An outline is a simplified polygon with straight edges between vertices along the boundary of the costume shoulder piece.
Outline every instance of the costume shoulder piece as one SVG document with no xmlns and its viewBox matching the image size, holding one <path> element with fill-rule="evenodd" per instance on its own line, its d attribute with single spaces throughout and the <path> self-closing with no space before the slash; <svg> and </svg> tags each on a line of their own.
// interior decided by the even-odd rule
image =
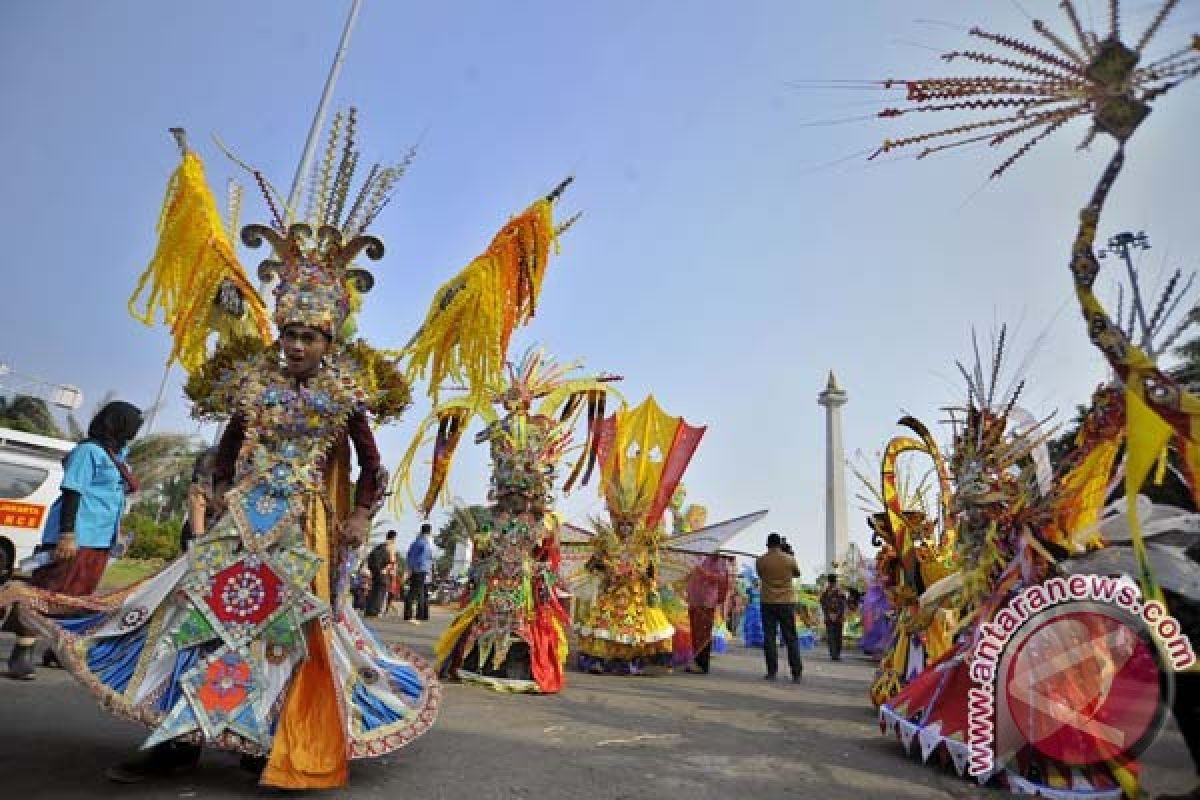
<svg viewBox="0 0 1200 800">
<path fill-rule="evenodd" d="M 193 404 L 193 417 L 207 420 L 227 418 L 263 396 L 264 391 L 284 381 L 278 344 L 264 346 L 256 337 L 236 337 L 222 346 L 190 376 L 184 391 Z M 410 386 L 395 356 L 377 349 L 360 339 L 346 345 L 329 363 L 310 388 L 329 396 L 331 410 L 368 412 L 380 424 L 398 419 L 411 402 Z"/>
</svg>

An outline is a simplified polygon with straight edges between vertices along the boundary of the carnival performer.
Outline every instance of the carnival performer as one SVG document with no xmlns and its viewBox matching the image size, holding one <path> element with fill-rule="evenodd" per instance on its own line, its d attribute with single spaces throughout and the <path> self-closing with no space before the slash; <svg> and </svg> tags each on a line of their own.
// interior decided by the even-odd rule
<svg viewBox="0 0 1200 800">
<path fill-rule="evenodd" d="M 262 760 L 262 785 L 290 789 L 333 788 L 346 784 L 349 759 L 382 755 L 405 745 L 433 724 L 441 691 L 436 678 L 415 655 L 383 645 L 350 607 L 346 570 L 387 485 L 370 426 L 395 419 L 410 401 L 409 386 L 392 358 L 350 339 L 351 313 L 373 281 L 368 273 L 352 264 L 357 255 L 380 259 L 383 245 L 364 230 L 382 207 L 403 167 L 374 167 L 357 194 L 349 191 L 359 156 L 354 140 L 354 111 L 336 117 L 306 217 L 318 226 L 296 222 L 300 209 L 278 209 L 268 191 L 273 223 L 243 228 L 242 241 L 252 248 L 269 241 L 274 255 L 260 267 L 260 275 L 276 278 L 273 321 L 279 337 L 266 345 L 259 336 L 230 338 L 191 373 L 186 389 L 199 419 L 227 419 L 214 474 L 227 509 L 182 557 L 148 580 L 114 594 L 79 599 L 39 590 L 1 590 L 0 601 L 18 603 L 22 621 L 53 642 L 63 662 L 110 711 L 152 727 L 149 760 L 126 766 L 131 773 L 153 774 L 162 743 L 181 742 L 232 750 Z M 174 281 L 191 282 L 212 261 L 242 288 L 244 302 L 255 303 L 221 225 L 212 225 L 215 207 L 196 154 L 187 151 L 166 199 L 158 253 L 143 281 L 157 297 Z M 173 317 L 178 348 L 195 340 L 187 321 Z M 349 481 L 351 443 L 358 456 L 357 484 Z M 207 315 L 192 322 L 206 332 Z"/>
<path fill-rule="evenodd" d="M 579 638 L 579 668 L 595 673 L 642 674 L 671 670 L 674 628 L 663 609 L 663 595 L 679 584 L 708 556 L 719 553 L 729 540 L 768 514 L 763 510 L 674 536 L 668 535 L 662 518 L 706 428 L 688 425 L 682 418 L 668 416 L 650 396 L 636 408 L 615 413 L 601 425 L 599 455 L 608 520 L 594 520 L 595 533 L 571 526 L 572 531 L 583 536 L 570 547 L 586 550 L 587 556 L 576 561 L 582 568 L 565 578 L 576 595 L 593 598 L 574 625 Z"/>
<path fill-rule="evenodd" d="M 571 377 L 579 364 L 556 365 L 536 347 L 509 368 L 506 380 L 494 389 L 488 398 L 450 400 L 436 409 L 419 431 L 399 473 L 406 474 L 426 428 L 437 425 L 438 439 L 435 449 L 434 480 L 420 508 L 427 513 L 445 479 L 456 442 L 472 416 L 478 415 L 488 422 L 475 441 L 490 445 L 492 468 L 490 504 L 479 517 L 464 509 L 455 509 L 456 517 L 472 539 L 476 556 L 472 569 L 474 589 L 434 647 L 441 675 L 501 691 L 550 694 L 563 689 L 569 618 L 559 599 L 559 522 L 553 511 L 553 495 L 558 478 L 557 466 L 566 456 L 578 418 L 586 407 L 589 421 L 587 439 L 566 483 L 569 489 L 576 477 L 591 471 L 596 423 L 600 421 L 613 376 Z M 503 417 L 492 406 L 499 405 Z"/>
<path fill-rule="evenodd" d="M 880 112 L 890 119 L 922 111 L 979 109 L 992 117 L 885 142 L 876 155 L 921 143 L 923 155 L 985 139 L 997 146 L 1020 134 L 1027 137 L 991 174 L 995 178 L 1074 118 L 1091 121 L 1085 145 L 1102 135 L 1114 138 L 1117 147 L 1080 217 L 1069 266 L 1089 336 L 1106 357 L 1120 387 L 1124 432 L 1102 403 L 1093 407 L 1076 442 L 1068 471 L 1057 479 L 1040 465 L 1037 426 L 1022 426 L 1011 415 L 1016 398 L 999 399 L 994 388 L 1001 346 L 987 370 L 977 360 L 974 377 L 965 368 L 970 398 L 956 431 L 952 467 L 955 479 L 954 508 L 959 524 L 960 574 L 928 588 L 920 601 L 922 608 L 951 602 L 963 611 L 963 626 L 953 649 L 881 707 L 881 720 L 907 743 L 919 736 L 923 755 L 947 751 L 961 772 L 968 756 L 962 738 L 965 729 L 969 663 L 980 628 L 1014 592 L 1058 569 L 1054 555 L 1096 545 L 1095 525 L 1122 440 L 1125 447 L 1123 470 L 1128 514 L 1123 520 L 1145 600 L 1163 597 L 1139 520 L 1138 492 L 1174 436 L 1189 475 L 1200 469 L 1200 446 L 1195 433 L 1200 401 L 1155 366 L 1155 337 L 1166 330 L 1176 281 L 1170 282 L 1154 314 L 1131 313 L 1128 325 L 1111 318 L 1092 292 L 1100 265 L 1093 247 L 1101 210 L 1123 164 L 1128 140 L 1163 96 L 1200 72 L 1200 37 L 1156 60 L 1144 58 L 1149 46 L 1179 3 L 1164 0 L 1132 47 L 1123 41 L 1119 0 L 1109 0 L 1108 31 L 1085 31 L 1072 0 L 1059 3 L 1070 23 L 1070 34 L 1060 35 L 1039 19 L 1033 28 L 1053 51 L 975 27 L 970 33 L 990 46 L 947 56 L 995 65 L 1000 72 L 983 80 L 974 75 L 886 81 L 886 86 L 904 86 L 910 104 Z M 1086 767 L 1060 762 L 1026 746 L 1005 755 L 992 777 L 1018 791 L 1049 796 L 1138 797 L 1138 764 L 1129 753 L 1110 754 Z M 1035 469 L 1015 469 L 1032 457 Z"/>
<path fill-rule="evenodd" d="M 580 667 L 592 673 L 636 674 L 670 670 L 672 663 L 672 644 L 674 628 L 659 605 L 656 566 L 660 531 L 645 524 L 646 508 L 632 501 L 627 507 L 610 508 L 611 527 L 599 523 L 592 556 L 585 566 L 599 584 L 599 591 L 587 617 L 575 626 L 579 635 Z"/>
<path fill-rule="evenodd" d="M 128 402 L 114 401 L 101 408 L 89 425 L 86 439 L 70 451 L 64 459 L 64 471 L 60 495 L 49 511 L 41 544 L 35 550 L 35 555 L 48 559 L 48 563 L 33 571 L 32 585 L 44 591 L 80 597 L 93 594 L 99 586 L 112 550 L 119 543 L 121 518 L 126 496 L 138 490 L 138 483 L 125 461 L 129 443 L 136 435 L 143 422 L 141 411 Z M 19 614 L 13 611 L 4 628 L 17 636 L 8 664 L 8 678 L 33 681 L 35 674 L 32 658 L 37 638 L 21 624 Z M 59 662 L 51 647 L 43 653 L 43 666 L 57 666 Z"/>
<path fill-rule="evenodd" d="M 686 586 L 686 595 L 688 606 L 688 614 L 694 653 L 693 662 L 684 670 L 691 673 L 705 674 L 709 673 L 710 658 L 714 642 L 713 634 L 717 608 L 726 603 L 730 588 L 730 569 L 725 559 L 714 553 L 705 556 L 702 562 L 689 575 Z"/>
<path fill-rule="evenodd" d="M 862 606 L 863 634 L 859 644 L 863 653 L 871 657 L 879 657 L 886 647 L 894 632 L 893 612 L 877 570 L 871 569 L 868 578 L 868 587 Z"/>
</svg>

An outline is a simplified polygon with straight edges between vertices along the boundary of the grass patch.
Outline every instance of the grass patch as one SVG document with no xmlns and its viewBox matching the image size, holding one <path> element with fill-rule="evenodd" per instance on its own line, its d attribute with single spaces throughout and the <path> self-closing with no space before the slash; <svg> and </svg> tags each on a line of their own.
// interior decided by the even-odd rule
<svg viewBox="0 0 1200 800">
<path fill-rule="evenodd" d="M 121 559 L 110 562 L 103 576 L 100 586 L 100 590 L 110 590 L 122 588 L 138 581 L 152 574 L 162 568 L 164 561 L 157 559 L 142 560 L 138 559 Z"/>
</svg>

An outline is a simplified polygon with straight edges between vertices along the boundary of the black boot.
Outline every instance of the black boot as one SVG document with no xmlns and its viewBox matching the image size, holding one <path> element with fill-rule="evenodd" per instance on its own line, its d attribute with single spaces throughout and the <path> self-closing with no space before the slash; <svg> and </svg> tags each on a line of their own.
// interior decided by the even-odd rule
<svg viewBox="0 0 1200 800">
<path fill-rule="evenodd" d="M 239 768 L 260 777 L 267 764 L 267 756 L 257 756 L 246 754 L 240 756 L 239 764 Z"/>
<path fill-rule="evenodd" d="M 35 680 L 35 669 L 32 658 L 34 645 L 30 644 L 22 645 L 17 643 L 9 656 L 7 676 L 15 680 Z"/>
<path fill-rule="evenodd" d="M 57 668 L 61 669 L 62 667 L 54 652 L 51 648 L 46 648 L 43 652 L 41 662 L 43 667 L 50 668 Z"/>
<path fill-rule="evenodd" d="M 168 741 L 156 745 L 145 755 L 137 759 L 109 767 L 105 771 L 106 777 L 115 782 L 125 784 L 134 784 L 142 782 L 149 778 L 160 778 L 174 776 L 194 769 L 198 763 L 202 750 L 201 746 L 182 742 Z"/>
</svg>

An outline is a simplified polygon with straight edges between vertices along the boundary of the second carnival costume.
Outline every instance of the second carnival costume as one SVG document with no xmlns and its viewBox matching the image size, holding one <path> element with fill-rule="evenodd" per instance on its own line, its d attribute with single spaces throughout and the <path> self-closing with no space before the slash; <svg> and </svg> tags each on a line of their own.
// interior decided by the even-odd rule
<svg viewBox="0 0 1200 800">
<path fill-rule="evenodd" d="M 602 490 L 610 519 L 593 521 L 594 531 L 567 525 L 572 540 L 564 542 L 564 549 L 574 566 L 564 578 L 576 595 L 575 630 L 579 639 L 578 666 L 593 673 L 638 674 L 672 669 L 675 628 L 663 607 L 663 590 L 680 584 L 707 556 L 718 553 L 732 537 L 764 517 L 764 510 L 674 536 L 668 534 L 662 518 L 706 429 L 665 413 L 651 395 L 634 409 L 622 410 L 605 419 L 598 432 L 598 458 L 602 472 Z"/>
<path fill-rule="evenodd" d="M 1093 246 L 1102 209 L 1123 164 L 1127 142 L 1163 95 L 1200 73 L 1200 36 L 1157 59 L 1146 58 L 1147 49 L 1179 3 L 1162 1 L 1136 40 L 1123 38 L 1120 0 L 1110 0 L 1107 31 L 1085 31 L 1072 0 L 1060 2 L 1070 32 L 1060 36 L 1039 19 L 1032 22 L 1043 46 L 973 27 L 969 33 L 991 49 L 953 51 L 944 58 L 987 65 L 993 74 L 883 81 L 883 88 L 905 88 L 908 103 L 879 112 L 888 119 L 929 111 L 983 111 L 988 117 L 884 142 L 875 155 L 921 146 L 919 157 L 980 141 L 996 146 L 1027 137 L 991 174 L 998 178 L 1040 143 L 1079 117 L 1092 123 L 1083 146 L 1107 134 L 1117 147 L 1081 213 L 1069 265 L 1089 337 L 1105 356 L 1114 380 L 1098 391 L 1056 473 L 1050 467 L 1044 427 L 1016 419 L 1015 394 L 994 403 L 1004 335 L 994 349 L 990 382 L 977 356 L 974 377 L 960 365 L 971 393 L 956 431 L 948 469 L 952 487 L 943 486 L 943 530 L 918 510 L 888 506 L 873 526 L 883 542 L 880 576 L 898 614 L 895 636 L 873 691 L 883 727 L 928 759 L 937 754 L 963 773 L 970 757 L 968 700 L 983 629 L 1016 594 L 1057 574 L 1135 575 L 1144 601 L 1167 599 L 1169 609 L 1192 614 L 1198 605 L 1195 561 L 1167 541 L 1195 543 L 1197 476 L 1200 471 L 1200 399 L 1154 361 L 1195 321 L 1195 312 L 1172 329 L 1178 276 L 1168 283 L 1152 316 L 1130 311 L 1128 325 L 1111 317 L 1092 291 L 1100 266 Z M 1021 793 L 1058 798 L 1143 797 L 1138 747 L 1099 748 L 1091 738 L 1087 758 L 1063 759 L 1060 750 L 1018 737 L 1001 742 L 997 733 L 992 771 L 976 777 Z M 1180 466 L 1183 506 L 1162 505 L 1140 493 L 1157 463 L 1160 482 L 1172 457 Z M 1182 669 L 1195 660 L 1186 636 L 1171 641 L 1188 656 L 1158 669 L 1160 685 L 1195 677 Z M 1068 687 L 1065 703 L 1075 710 L 1089 707 L 1087 680 Z M 1095 648 L 1095 664 L 1114 664 L 1128 654 L 1107 642 Z M 936 615 L 949 612 L 957 622 L 934 637 Z M 1181 728 L 1195 721 L 1195 708 L 1174 707 Z M 1122 471 L 1125 493 L 1119 504 L 1108 499 Z M 1138 279 L 1130 268 L 1133 297 L 1140 298 Z M 920 545 L 931 546 L 933 558 L 921 558 Z"/>
<path fill-rule="evenodd" d="M 224 510 L 184 555 L 144 582 L 113 593 L 78 599 L 15 586 L 0 591 L 0 606 L 17 605 L 22 622 L 49 640 L 62 662 L 111 712 L 153 728 L 143 747 L 175 740 L 265 757 L 262 785 L 295 789 L 345 786 L 349 759 L 384 755 L 409 743 L 433 724 L 441 690 L 431 670 L 414 653 L 386 645 L 363 623 L 346 598 L 345 565 L 359 543 L 344 537 L 344 521 L 377 510 L 387 483 L 370 425 L 397 419 L 410 400 L 408 385 L 395 362 L 361 341 L 349 342 L 351 313 L 374 280 L 352 261 L 361 254 L 378 260 L 384 246 L 366 232 L 404 168 L 375 166 L 355 197 L 348 192 L 356 163 L 353 111 L 336 119 L 324 162 L 315 177 L 307 223 L 289 223 L 266 194 L 274 216 L 271 226 L 251 225 L 242 230 L 242 241 L 253 248 L 269 242 L 274 256 L 260 267 L 262 277 L 276 276 L 274 323 L 278 332 L 299 325 L 328 337 L 329 348 L 312 375 L 293 376 L 270 332 L 261 302 L 250 288 L 216 215 L 198 157 L 185 149 L 184 164 L 171 182 L 160 227 L 160 247 L 143 282 L 172 321 L 177 356 L 192 372 L 186 388 L 197 418 L 229 420 L 220 442 L 216 475 L 224 486 Z M 213 324 L 203 303 L 222 302 L 228 307 L 249 306 L 251 325 L 232 331 Z M 213 329 L 223 332 L 222 343 L 209 359 L 203 359 L 204 340 Z M 349 481 L 351 444 L 361 469 L 355 485 Z"/>
</svg>

